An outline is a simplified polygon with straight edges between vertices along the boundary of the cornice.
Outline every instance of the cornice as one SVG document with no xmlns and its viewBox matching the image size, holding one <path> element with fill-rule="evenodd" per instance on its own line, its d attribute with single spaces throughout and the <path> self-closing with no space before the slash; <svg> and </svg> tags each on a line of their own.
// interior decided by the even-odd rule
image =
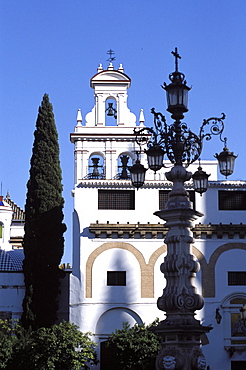
<svg viewBox="0 0 246 370">
<path fill-rule="evenodd" d="M 123 188 L 127 188 L 136 189 L 131 185 L 131 181 L 129 180 L 104 180 L 86 179 L 82 179 L 84 180 L 79 180 L 79 184 L 76 186 L 79 188 L 114 188 L 112 189 L 118 188 L 116 189 Z"/>
<path fill-rule="evenodd" d="M 232 180 L 230 181 L 213 181 L 209 182 L 209 187 L 212 188 L 232 188 L 230 187 L 237 188 L 246 188 L 246 181 L 242 180 Z"/>
<path fill-rule="evenodd" d="M 145 239 L 148 238 L 157 239 L 164 239 L 169 229 L 164 225 L 160 223 L 156 224 L 139 224 L 141 223 L 133 224 L 128 223 L 124 224 L 116 223 L 114 224 L 106 223 L 91 223 L 89 227 L 89 231 L 93 234 L 95 238 L 141 238 Z M 225 235 L 228 239 L 232 239 L 236 237 L 240 239 L 246 239 L 246 224 L 197 224 L 191 229 L 193 232 L 194 238 L 199 239 L 212 239 L 210 238 L 222 239 Z"/>
<path fill-rule="evenodd" d="M 108 179 L 104 180 L 88 179 L 80 179 L 77 187 L 84 187 L 88 188 L 89 187 L 93 188 L 96 187 L 101 188 L 105 187 L 106 188 L 110 187 L 115 188 L 117 187 L 122 188 L 128 188 L 135 189 L 131 184 L 131 180 L 118 180 L 120 179 L 114 180 Z M 246 189 L 246 181 L 229 181 L 231 182 L 223 181 L 214 181 L 209 183 L 209 188 L 219 188 L 217 189 L 225 188 L 223 189 L 229 188 Z M 173 184 L 166 180 L 162 181 L 158 180 L 147 180 L 141 188 L 142 189 L 162 189 L 171 190 Z M 193 189 L 193 182 L 188 182 L 185 184 L 185 188 L 189 189 Z"/>
</svg>

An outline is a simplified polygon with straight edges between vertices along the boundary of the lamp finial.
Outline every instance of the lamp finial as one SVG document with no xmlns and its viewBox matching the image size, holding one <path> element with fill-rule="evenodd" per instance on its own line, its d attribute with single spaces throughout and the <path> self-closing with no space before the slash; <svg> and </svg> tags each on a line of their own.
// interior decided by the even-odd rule
<svg viewBox="0 0 246 370">
<path fill-rule="evenodd" d="M 175 51 L 170 52 L 174 55 L 175 59 L 175 72 L 178 72 L 178 59 L 181 59 L 181 56 L 179 55 L 177 47 L 175 47 Z"/>
</svg>

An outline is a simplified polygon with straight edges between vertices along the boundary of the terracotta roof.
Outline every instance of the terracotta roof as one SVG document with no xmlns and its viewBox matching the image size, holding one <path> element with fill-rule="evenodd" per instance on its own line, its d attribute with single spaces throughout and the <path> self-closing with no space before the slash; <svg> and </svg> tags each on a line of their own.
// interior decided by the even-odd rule
<svg viewBox="0 0 246 370">
<path fill-rule="evenodd" d="M 10 196 L 6 196 L 6 198 L 4 199 L 12 208 L 14 213 L 13 214 L 13 218 L 11 219 L 16 220 L 20 220 L 24 221 L 25 219 L 25 212 L 16 204 L 8 197 Z"/>
</svg>

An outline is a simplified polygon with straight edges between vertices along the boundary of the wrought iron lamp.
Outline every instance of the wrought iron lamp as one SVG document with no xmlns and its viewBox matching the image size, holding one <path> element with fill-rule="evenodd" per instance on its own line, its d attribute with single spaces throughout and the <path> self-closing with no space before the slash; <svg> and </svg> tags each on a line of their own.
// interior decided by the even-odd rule
<svg viewBox="0 0 246 370">
<path fill-rule="evenodd" d="M 222 319 L 222 317 L 220 313 L 219 308 L 217 308 L 216 311 L 215 318 L 217 323 L 220 324 Z"/>
<path fill-rule="evenodd" d="M 194 188 L 196 192 L 200 193 L 201 196 L 202 194 L 202 193 L 206 192 L 206 191 L 208 187 L 208 179 L 210 175 L 208 175 L 204 170 L 203 172 L 202 168 L 199 163 L 199 165 L 198 170 L 192 175 L 193 183 Z"/>
<path fill-rule="evenodd" d="M 220 173 L 227 177 L 232 174 L 234 170 L 234 162 L 237 157 L 233 152 L 229 152 L 229 150 L 226 145 L 226 143 L 227 139 L 225 137 L 225 145 L 222 152 L 219 154 L 215 154 L 215 158 L 217 158 L 219 163 Z"/>
<path fill-rule="evenodd" d="M 224 150 L 219 154 L 214 154 L 218 161 L 221 174 L 227 177 L 233 173 L 234 167 L 234 162 L 237 156 L 226 147 L 227 139 L 221 137 L 224 130 L 224 124 L 225 114 L 222 113 L 221 117 L 212 117 L 203 121 L 198 134 L 193 133 L 188 127 L 186 123 L 180 122 L 184 117 L 184 113 L 188 111 L 188 92 L 190 89 L 186 83 L 184 74 L 178 71 L 178 60 L 180 57 L 175 47 L 175 52 L 172 52 L 175 57 L 175 71 L 168 76 L 172 82 L 168 85 L 164 83 L 162 87 L 166 90 L 168 107 L 167 111 L 171 113 L 171 117 L 175 120 L 174 123 L 168 125 L 163 114 L 155 111 L 153 107 L 151 111 L 154 116 L 154 127 L 150 128 L 146 127 L 133 130 L 136 135 L 136 141 L 140 146 L 146 144 L 148 149 L 145 152 L 147 156 L 149 168 L 155 172 L 163 167 L 163 160 L 165 155 L 175 166 L 187 167 L 197 160 L 200 160 L 204 139 L 209 140 L 216 134 L 224 144 Z M 193 175 L 194 187 L 195 191 L 201 194 L 207 190 L 208 182 L 208 176 L 199 165 L 198 171 Z M 132 177 L 132 183 L 136 183 L 136 177 L 141 175 L 137 171 L 141 172 L 142 179 L 146 171 L 139 167 L 139 162 L 136 168 L 134 164 L 130 170 Z"/>
<path fill-rule="evenodd" d="M 137 159 L 134 165 L 131 167 L 130 168 L 131 177 L 132 185 L 138 189 L 143 186 L 145 179 L 145 172 L 148 170 L 141 164 L 139 159 Z"/>
<path fill-rule="evenodd" d="M 167 246 L 167 254 L 161 266 L 161 270 L 165 277 L 166 283 L 162 296 L 158 298 L 157 305 L 159 309 L 165 312 L 166 318 L 152 329 L 162 336 L 162 347 L 156 359 L 156 370 L 167 369 L 166 362 L 171 359 L 173 368 L 181 370 L 200 369 L 205 368 L 205 358 L 201 350 L 201 336 L 210 331 L 211 327 L 201 325 L 200 321 L 195 319 L 195 311 L 203 308 L 204 300 L 193 285 L 194 278 L 200 266 L 191 253 L 191 246 L 194 242 L 191 230 L 192 222 L 203 214 L 193 209 L 188 193 L 183 184 L 193 178 L 194 190 L 201 194 L 207 190 L 209 175 L 204 172 L 200 165 L 200 158 L 204 139 L 209 140 L 216 134 L 224 144 L 224 149 L 222 153 L 216 154 L 222 175 L 229 176 L 233 171 L 234 162 L 236 157 L 226 146 L 226 139 L 222 138 L 225 117 L 223 113 L 220 118 L 213 117 L 203 121 L 198 134 L 193 133 L 182 120 L 188 109 L 188 92 L 190 88 L 186 83 L 184 74 L 180 73 L 178 69 L 178 61 L 180 57 L 176 48 L 173 54 L 175 58 L 175 71 L 168 76 L 172 82 L 168 85 L 163 85 L 167 95 L 167 110 L 175 121 L 168 125 L 163 114 L 152 109 L 154 117 L 154 127 L 150 128 L 144 127 L 134 129 L 136 143 L 142 148 L 142 144 L 148 148 L 143 151 L 147 154 L 148 167 L 155 172 L 164 166 L 163 161 L 165 156 L 173 165 L 170 171 L 166 173 L 166 179 L 174 183 L 169 194 L 165 209 L 153 213 L 165 221 L 168 232 L 164 240 Z M 138 151 L 136 163 L 130 169 L 132 183 L 138 190 L 144 183 L 146 168 L 140 163 Z M 193 174 L 185 169 L 195 161 L 199 161 L 198 170 Z M 219 311 L 216 309 L 216 321 L 221 320 Z"/>
</svg>

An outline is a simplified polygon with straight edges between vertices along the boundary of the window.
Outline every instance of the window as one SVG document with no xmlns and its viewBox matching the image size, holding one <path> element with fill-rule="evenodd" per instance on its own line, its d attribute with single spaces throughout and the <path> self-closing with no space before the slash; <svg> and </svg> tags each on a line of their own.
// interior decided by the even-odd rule
<svg viewBox="0 0 246 370">
<path fill-rule="evenodd" d="M 233 285 L 246 285 L 246 271 L 239 271 L 233 272 L 235 271 L 229 271 L 228 274 L 228 285 L 232 286 Z"/>
<path fill-rule="evenodd" d="M 135 191 L 133 190 L 98 190 L 98 209 L 103 209 L 103 210 L 107 209 L 122 210 L 134 210 L 135 208 Z"/>
<path fill-rule="evenodd" d="M 219 200 L 219 210 L 246 210 L 246 191 L 220 191 L 218 192 Z"/>
<path fill-rule="evenodd" d="M 170 190 L 159 190 L 159 208 L 160 210 L 165 208 L 166 204 L 168 200 L 168 195 L 170 192 Z M 195 209 L 195 191 L 193 190 L 189 191 L 188 192 L 190 197 L 190 201 L 193 203 L 193 209 Z"/>
<path fill-rule="evenodd" d="M 224 347 L 231 358 L 235 351 L 234 359 L 238 354 L 242 354 L 242 351 L 244 351 L 246 343 L 246 328 L 244 320 L 241 314 L 242 307 L 246 304 L 246 294 L 242 292 L 243 293 L 234 293 L 229 297 L 227 296 L 221 305 L 222 311 Z M 241 370 L 241 367 L 232 367 L 232 369 Z"/>
<path fill-rule="evenodd" d="M 107 285 L 110 286 L 126 286 L 126 271 L 107 271 Z"/>
<path fill-rule="evenodd" d="M 126 180 L 131 178 L 129 169 L 132 165 L 132 160 L 130 156 L 125 154 L 123 154 L 118 157 L 118 168 L 117 175 L 114 177 L 118 179 Z"/>
<path fill-rule="evenodd" d="M 91 155 L 89 159 L 88 172 L 87 176 L 84 178 L 93 179 L 105 179 L 104 166 L 104 160 L 102 156 L 100 155 L 93 155 L 95 154 Z"/>
<path fill-rule="evenodd" d="M 231 370 L 245 370 L 246 368 L 246 361 L 232 361 L 231 364 Z"/>
</svg>

